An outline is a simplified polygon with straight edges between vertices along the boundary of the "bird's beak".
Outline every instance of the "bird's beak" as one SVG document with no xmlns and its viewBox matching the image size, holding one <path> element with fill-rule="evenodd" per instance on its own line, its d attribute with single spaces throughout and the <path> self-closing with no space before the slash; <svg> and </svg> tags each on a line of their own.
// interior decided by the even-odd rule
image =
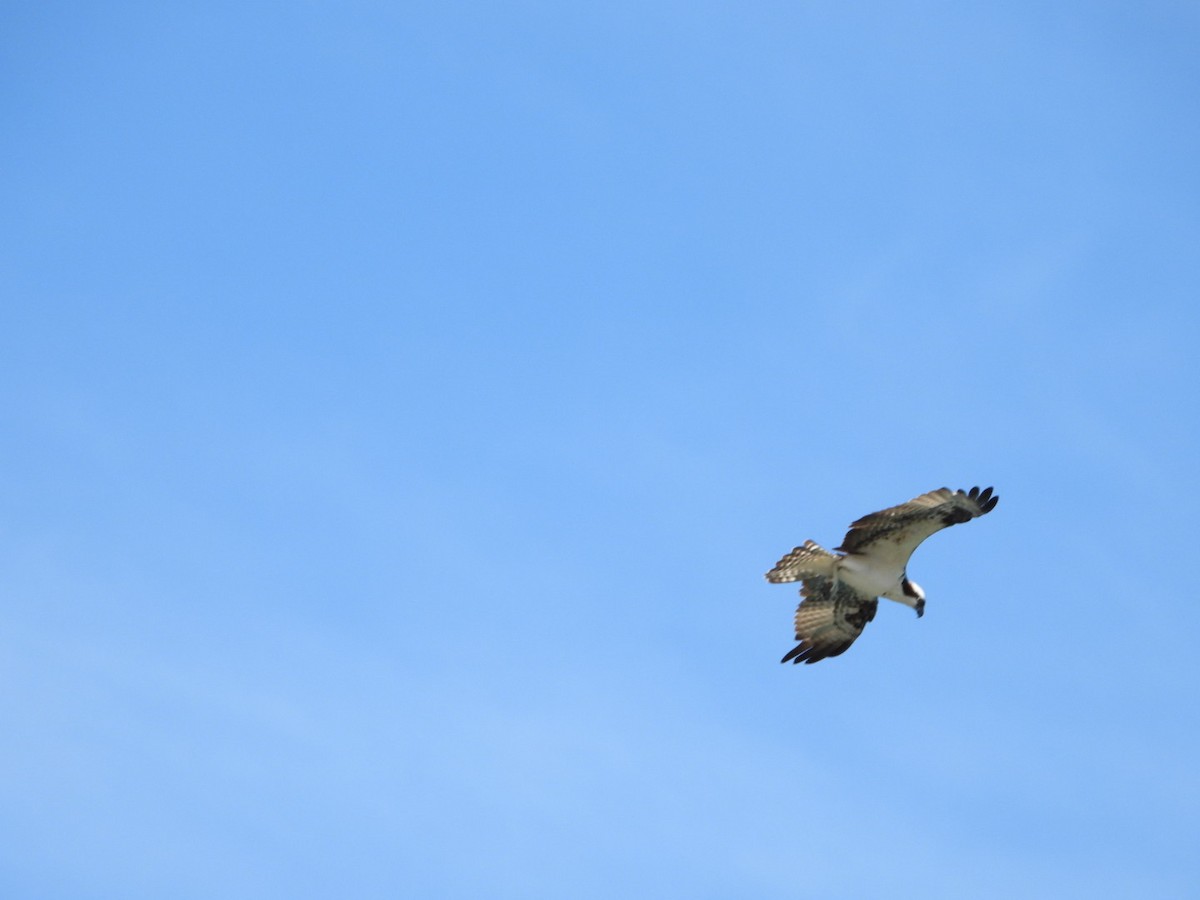
<svg viewBox="0 0 1200 900">
<path fill-rule="evenodd" d="M 918 618 L 923 616 L 924 612 L 925 604 L 925 600 L 921 598 L 917 603 L 914 608 Z"/>
</svg>

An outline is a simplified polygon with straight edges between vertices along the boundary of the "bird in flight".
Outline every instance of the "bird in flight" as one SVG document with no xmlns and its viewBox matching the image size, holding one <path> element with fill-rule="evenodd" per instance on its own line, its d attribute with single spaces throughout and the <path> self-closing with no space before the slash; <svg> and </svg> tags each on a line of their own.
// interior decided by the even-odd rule
<svg viewBox="0 0 1200 900">
<path fill-rule="evenodd" d="M 998 501 L 991 487 L 981 490 L 975 486 L 968 491 L 939 488 L 899 505 L 870 514 L 853 522 L 836 554 L 809 540 L 786 555 L 764 576 L 772 583 L 802 582 L 801 601 L 795 615 L 795 637 L 800 643 L 783 657 L 781 662 L 812 663 L 844 653 L 875 616 L 879 596 L 914 608 L 918 617 L 924 614 L 925 592 L 907 577 L 906 566 L 914 550 L 927 538 L 941 529 L 982 516 L 994 509 Z"/>
</svg>

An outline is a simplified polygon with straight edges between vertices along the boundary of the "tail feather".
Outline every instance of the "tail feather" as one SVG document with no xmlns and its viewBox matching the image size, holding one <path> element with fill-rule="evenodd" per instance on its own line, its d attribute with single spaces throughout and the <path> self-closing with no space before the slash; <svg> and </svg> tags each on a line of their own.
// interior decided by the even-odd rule
<svg viewBox="0 0 1200 900">
<path fill-rule="evenodd" d="M 814 577 L 830 577 L 838 557 L 831 553 L 809 539 L 801 546 L 795 548 L 781 559 L 765 576 L 768 581 L 774 583 L 787 583 Z"/>
</svg>

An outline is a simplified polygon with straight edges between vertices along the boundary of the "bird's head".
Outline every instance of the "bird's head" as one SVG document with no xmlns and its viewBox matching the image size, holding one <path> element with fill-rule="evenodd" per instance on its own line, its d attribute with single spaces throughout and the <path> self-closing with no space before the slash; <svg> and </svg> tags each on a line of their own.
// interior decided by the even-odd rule
<svg viewBox="0 0 1200 900">
<path fill-rule="evenodd" d="M 918 617 L 923 616 L 925 605 L 925 593 L 921 586 L 905 577 L 901 579 L 900 588 L 897 597 L 889 594 L 883 595 L 910 606 L 915 610 Z"/>
</svg>

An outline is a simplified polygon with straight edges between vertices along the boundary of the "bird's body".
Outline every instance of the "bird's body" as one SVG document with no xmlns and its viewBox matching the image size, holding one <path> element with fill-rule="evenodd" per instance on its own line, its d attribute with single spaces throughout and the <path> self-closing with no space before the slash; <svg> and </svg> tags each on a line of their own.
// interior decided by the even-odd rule
<svg viewBox="0 0 1200 900">
<path fill-rule="evenodd" d="M 894 561 L 868 559 L 851 555 L 838 557 L 835 566 L 836 575 L 844 582 L 859 593 L 873 597 L 884 597 L 910 605 L 914 605 L 904 593 L 902 586 L 905 576 L 904 565 L 895 565 Z"/>
<path fill-rule="evenodd" d="M 802 600 L 795 615 L 796 639 L 801 643 L 784 657 L 782 661 L 810 663 L 845 652 L 875 615 L 879 596 L 909 606 L 922 616 L 925 603 L 924 591 L 907 577 L 907 563 L 916 547 L 934 532 L 991 512 L 998 500 L 990 487 L 981 491 L 976 487 L 967 492 L 942 488 L 856 520 L 835 554 L 809 540 L 783 557 L 765 577 L 773 583 L 802 582 Z"/>
</svg>

